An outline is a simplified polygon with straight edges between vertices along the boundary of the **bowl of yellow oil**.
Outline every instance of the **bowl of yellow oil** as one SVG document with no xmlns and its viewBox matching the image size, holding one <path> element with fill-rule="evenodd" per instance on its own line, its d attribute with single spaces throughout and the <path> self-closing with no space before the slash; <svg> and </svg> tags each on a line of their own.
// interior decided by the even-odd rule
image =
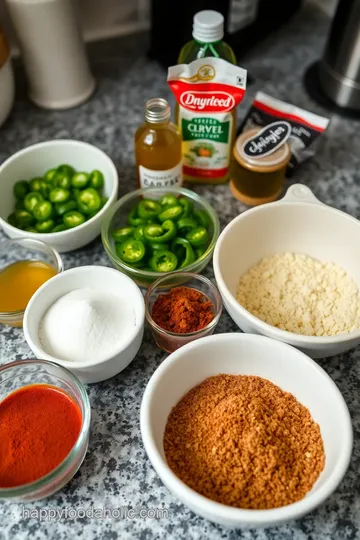
<svg viewBox="0 0 360 540">
<path fill-rule="evenodd" d="M 57 274 L 63 271 L 63 263 L 57 251 L 44 242 L 30 238 L 19 238 L 0 241 L 0 324 L 21 328 L 25 309 L 31 297 L 42 284 Z"/>
</svg>

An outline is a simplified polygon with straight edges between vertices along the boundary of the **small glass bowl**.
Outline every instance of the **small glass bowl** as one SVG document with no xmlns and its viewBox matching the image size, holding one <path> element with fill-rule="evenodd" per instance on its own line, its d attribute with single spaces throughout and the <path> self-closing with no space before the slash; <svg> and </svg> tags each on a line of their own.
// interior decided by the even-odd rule
<svg viewBox="0 0 360 540">
<path fill-rule="evenodd" d="M 133 279 L 139 286 L 147 288 L 152 283 L 165 274 L 163 273 L 133 268 L 121 260 L 117 255 L 115 249 L 115 243 L 111 236 L 111 232 L 114 228 L 125 226 L 128 215 L 133 207 L 142 200 L 144 196 L 157 200 L 167 193 L 171 193 L 177 196 L 181 195 L 191 200 L 195 209 L 205 210 L 208 214 L 210 219 L 210 223 L 209 232 L 210 242 L 205 252 L 196 261 L 184 268 L 185 271 L 194 272 L 201 272 L 206 266 L 210 262 L 219 233 L 220 228 L 219 224 L 219 220 L 215 211 L 207 201 L 196 193 L 188 189 L 176 187 L 170 188 L 144 188 L 136 190 L 124 196 L 113 206 L 109 209 L 104 218 L 102 224 L 102 241 L 106 252 L 113 266 L 117 269 L 123 272 Z"/>
<path fill-rule="evenodd" d="M 81 465 L 85 456 L 88 445 L 91 414 L 91 408 L 85 388 L 78 378 L 65 368 L 55 363 L 43 360 L 30 360 L 17 361 L 0 366 L 0 402 L 17 389 L 28 385 L 39 384 L 48 384 L 60 388 L 73 398 L 81 410 L 82 416 L 82 424 L 78 439 L 67 457 L 53 470 L 46 475 L 33 482 L 19 486 L 8 488 L 0 488 L 0 500 L 33 501 L 48 497 L 63 487 L 75 474 Z"/>
<path fill-rule="evenodd" d="M 146 318 L 152 330 L 153 337 L 157 345 L 164 351 L 169 353 L 173 352 L 182 346 L 196 339 L 213 334 L 222 312 L 222 303 L 220 294 L 215 285 L 207 278 L 198 274 L 186 272 L 174 272 L 166 275 L 158 279 L 148 288 L 145 298 L 145 310 Z M 158 325 L 153 319 L 151 315 L 153 304 L 159 295 L 168 293 L 173 287 L 184 286 L 198 290 L 205 295 L 213 305 L 214 313 L 214 319 L 205 327 L 192 333 L 176 333 L 165 330 Z"/>
<path fill-rule="evenodd" d="M 63 272 L 63 263 L 57 251 L 49 245 L 39 240 L 30 238 L 16 238 L 7 240 L 0 241 L 0 272 L 9 265 L 19 261 L 29 260 L 30 261 L 42 261 L 54 267 L 57 273 Z M 0 312 L 0 323 L 15 327 L 22 327 L 24 310 L 11 312 Z"/>
</svg>

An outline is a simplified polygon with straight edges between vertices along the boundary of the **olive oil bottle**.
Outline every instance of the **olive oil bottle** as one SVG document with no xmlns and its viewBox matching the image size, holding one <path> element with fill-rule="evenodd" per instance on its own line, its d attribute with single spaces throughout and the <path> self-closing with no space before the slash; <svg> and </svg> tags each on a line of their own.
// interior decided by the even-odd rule
<svg viewBox="0 0 360 540">
<path fill-rule="evenodd" d="M 181 139 L 179 128 L 170 121 L 171 114 L 170 107 L 166 100 L 161 98 L 154 98 L 147 101 L 145 105 L 145 123 L 136 130 L 135 137 L 135 152 L 139 187 L 144 188 L 156 187 L 157 188 L 166 188 L 182 185 L 182 162 Z"/>
</svg>

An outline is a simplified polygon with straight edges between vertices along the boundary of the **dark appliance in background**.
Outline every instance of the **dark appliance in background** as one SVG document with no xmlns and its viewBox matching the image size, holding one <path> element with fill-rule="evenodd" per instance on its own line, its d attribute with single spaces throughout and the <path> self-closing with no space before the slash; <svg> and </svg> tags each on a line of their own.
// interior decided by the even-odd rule
<svg viewBox="0 0 360 540">
<path fill-rule="evenodd" d="M 192 28 L 193 16 L 199 11 L 206 9 L 219 11 L 225 16 L 225 27 L 228 31 L 225 36 L 225 41 L 231 45 L 238 59 L 239 59 L 255 45 L 286 22 L 302 6 L 303 0 L 175 0 L 151 0 L 151 32 L 149 56 L 159 62 L 164 68 L 176 64 L 179 53 L 183 45 L 192 38 Z"/>
</svg>

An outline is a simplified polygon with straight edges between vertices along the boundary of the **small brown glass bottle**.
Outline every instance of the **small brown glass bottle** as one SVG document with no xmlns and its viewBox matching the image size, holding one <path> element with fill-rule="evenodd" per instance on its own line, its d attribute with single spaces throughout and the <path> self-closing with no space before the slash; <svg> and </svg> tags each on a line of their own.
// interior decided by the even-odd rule
<svg viewBox="0 0 360 540">
<path fill-rule="evenodd" d="M 169 105 L 165 99 L 159 98 L 154 98 L 147 101 L 145 105 L 145 123 L 139 127 L 135 134 L 135 152 L 139 187 L 144 188 L 154 187 L 159 188 L 167 188 L 182 185 L 182 167 L 181 136 L 177 126 L 170 122 L 171 111 Z"/>
</svg>

